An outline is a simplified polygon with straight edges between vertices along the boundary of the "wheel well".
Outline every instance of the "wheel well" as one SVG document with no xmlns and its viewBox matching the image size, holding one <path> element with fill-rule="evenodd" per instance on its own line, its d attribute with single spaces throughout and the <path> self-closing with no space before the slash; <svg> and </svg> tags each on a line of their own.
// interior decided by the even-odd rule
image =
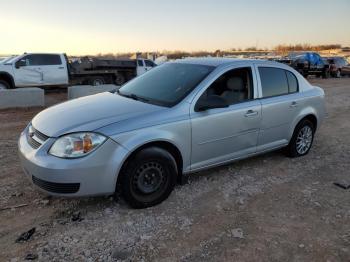
<svg viewBox="0 0 350 262">
<path fill-rule="evenodd" d="M 146 148 L 153 147 L 158 147 L 163 149 L 169 152 L 174 158 L 176 162 L 178 171 L 178 179 L 180 180 L 182 175 L 183 165 L 183 161 L 181 153 L 177 147 L 171 143 L 170 142 L 162 141 L 154 141 L 156 142 L 151 142 L 143 145 L 134 150 L 128 157 L 124 162 L 121 169 L 120 168 L 120 173 L 122 173 L 129 159 L 130 159 L 135 155 L 142 150 Z M 118 174 L 118 179 L 117 184 L 120 176 Z"/>
<path fill-rule="evenodd" d="M 14 82 L 12 76 L 7 73 L 0 73 L 0 80 L 6 81 L 10 86 L 12 88 L 14 88 Z"/>
<path fill-rule="evenodd" d="M 317 118 L 312 114 L 310 114 L 306 116 L 300 121 L 298 122 L 300 122 L 305 119 L 306 119 L 312 122 L 316 131 L 317 127 Z"/>
</svg>

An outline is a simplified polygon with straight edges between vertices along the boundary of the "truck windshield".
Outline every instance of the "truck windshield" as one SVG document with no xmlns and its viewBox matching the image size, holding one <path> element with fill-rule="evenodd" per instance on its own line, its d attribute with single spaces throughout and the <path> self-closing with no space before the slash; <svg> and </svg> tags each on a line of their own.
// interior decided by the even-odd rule
<svg viewBox="0 0 350 262">
<path fill-rule="evenodd" d="M 134 99 L 149 103 L 157 104 L 157 105 L 169 107 L 174 106 L 187 96 L 214 68 L 210 66 L 178 63 L 167 63 L 154 68 L 148 72 L 134 79 L 127 83 L 119 89 L 118 94 L 124 96 Z"/>
<path fill-rule="evenodd" d="M 14 62 L 17 58 L 19 56 L 13 56 L 9 57 L 2 61 L 2 63 L 10 64 Z"/>
<path fill-rule="evenodd" d="M 0 61 L 1 63 L 5 63 L 9 61 L 14 58 L 14 56 L 11 56 L 7 57 L 0 57 Z"/>
</svg>

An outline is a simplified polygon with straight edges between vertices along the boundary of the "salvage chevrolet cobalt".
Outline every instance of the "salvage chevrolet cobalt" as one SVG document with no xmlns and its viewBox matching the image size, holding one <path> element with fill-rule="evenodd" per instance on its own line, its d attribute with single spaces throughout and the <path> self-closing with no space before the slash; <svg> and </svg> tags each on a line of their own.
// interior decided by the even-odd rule
<svg viewBox="0 0 350 262">
<path fill-rule="evenodd" d="M 38 188 L 53 195 L 70 196 L 105 195 L 112 194 L 120 190 L 125 199 L 133 208 L 144 208 L 158 204 L 169 196 L 177 181 L 181 181 L 190 173 L 284 147 L 289 156 L 296 157 L 306 155 L 311 148 L 316 130 L 324 118 L 324 93 L 322 89 L 311 85 L 296 71 L 288 66 L 274 62 L 257 60 L 213 59 L 204 59 L 187 59 L 166 63 L 130 81 L 114 93 L 103 93 L 74 100 L 51 107 L 37 114 L 22 133 L 19 139 L 19 154 L 24 171 Z"/>
</svg>

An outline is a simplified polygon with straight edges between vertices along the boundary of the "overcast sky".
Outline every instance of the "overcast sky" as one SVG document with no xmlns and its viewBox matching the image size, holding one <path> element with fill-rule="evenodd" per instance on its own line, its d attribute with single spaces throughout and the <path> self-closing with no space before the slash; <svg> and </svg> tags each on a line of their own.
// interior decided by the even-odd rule
<svg viewBox="0 0 350 262">
<path fill-rule="evenodd" d="M 298 43 L 321 44 L 329 44 L 338 43 L 350 47 L 350 0 L 220 0 L 24 0 L 0 0 L 0 54 L 7 54 L 27 52 L 65 52 L 71 55 L 144 51 L 181 50 L 211 50 L 254 46 L 270 48 L 278 44 L 294 44 Z"/>
</svg>

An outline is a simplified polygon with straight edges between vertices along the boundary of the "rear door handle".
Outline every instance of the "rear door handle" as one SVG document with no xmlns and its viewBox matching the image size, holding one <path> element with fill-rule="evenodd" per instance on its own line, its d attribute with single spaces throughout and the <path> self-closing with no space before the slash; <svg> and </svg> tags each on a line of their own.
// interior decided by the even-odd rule
<svg viewBox="0 0 350 262">
<path fill-rule="evenodd" d="M 60 67 L 57 68 L 59 69 L 64 69 L 64 67 L 62 66 Z"/>
<path fill-rule="evenodd" d="M 258 115 L 258 112 L 253 110 L 248 110 L 245 115 L 245 117 L 250 117 Z"/>
<path fill-rule="evenodd" d="M 290 107 L 297 107 L 298 105 L 299 104 L 295 101 L 293 101 L 290 105 Z"/>
</svg>

